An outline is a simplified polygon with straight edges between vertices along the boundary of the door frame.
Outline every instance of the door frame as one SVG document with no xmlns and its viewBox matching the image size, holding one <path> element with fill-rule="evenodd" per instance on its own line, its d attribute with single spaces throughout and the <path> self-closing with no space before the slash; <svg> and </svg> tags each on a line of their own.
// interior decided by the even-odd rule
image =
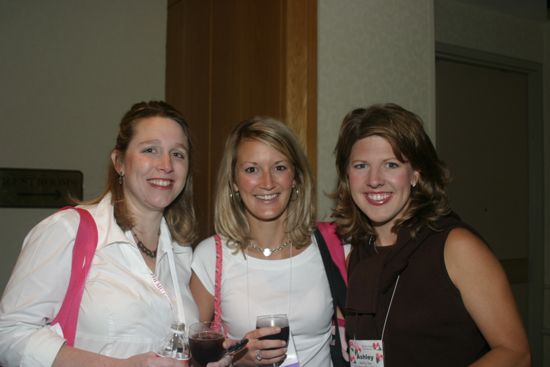
<svg viewBox="0 0 550 367">
<path fill-rule="evenodd" d="M 532 353 L 533 366 L 542 365 L 544 335 L 550 335 L 550 330 L 544 330 L 544 249 L 545 245 L 544 236 L 544 136 L 543 125 L 543 88 L 542 65 L 538 63 L 444 43 L 436 42 L 435 53 L 437 59 L 444 60 L 526 74 L 528 79 L 528 134 L 528 172 L 529 188 L 528 209 L 529 221 L 528 230 L 529 234 L 528 247 L 528 301 L 527 330 Z"/>
</svg>

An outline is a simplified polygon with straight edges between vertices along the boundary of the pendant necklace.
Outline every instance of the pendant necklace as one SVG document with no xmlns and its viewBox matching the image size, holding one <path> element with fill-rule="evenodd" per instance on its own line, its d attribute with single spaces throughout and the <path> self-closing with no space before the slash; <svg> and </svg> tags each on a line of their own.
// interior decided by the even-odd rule
<svg viewBox="0 0 550 367">
<path fill-rule="evenodd" d="M 279 246 L 275 248 L 263 247 L 258 246 L 254 243 L 250 243 L 251 247 L 256 250 L 260 253 L 265 257 L 269 257 L 273 254 L 280 251 L 289 246 L 290 242 L 285 242 Z"/>
</svg>

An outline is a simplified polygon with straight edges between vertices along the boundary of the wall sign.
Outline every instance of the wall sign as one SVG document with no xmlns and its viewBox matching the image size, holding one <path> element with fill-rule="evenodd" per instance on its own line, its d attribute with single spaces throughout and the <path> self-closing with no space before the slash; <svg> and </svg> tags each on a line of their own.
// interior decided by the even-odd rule
<svg viewBox="0 0 550 367">
<path fill-rule="evenodd" d="M 27 208 L 59 208 L 70 204 L 69 198 L 81 200 L 83 195 L 83 176 L 82 172 L 74 170 L 27 169 L 9 168 L 0 168 L 0 207 Z"/>
</svg>

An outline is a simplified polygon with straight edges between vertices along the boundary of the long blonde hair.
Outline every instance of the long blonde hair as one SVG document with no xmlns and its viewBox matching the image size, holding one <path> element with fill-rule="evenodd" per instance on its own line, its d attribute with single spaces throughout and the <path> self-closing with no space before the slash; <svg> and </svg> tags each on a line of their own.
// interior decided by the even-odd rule
<svg viewBox="0 0 550 367">
<path fill-rule="evenodd" d="M 249 224 L 246 217 L 244 206 L 237 192 L 233 190 L 238 147 L 243 140 L 254 140 L 266 144 L 280 152 L 289 160 L 293 167 L 296 186 L 292 194 L 287 210 L 286 226 L 288 239 L 297 249 L 310 243 L 310 238 L 315 219 L 314 191 L 312 177 L 308 161 L 295 135 L 290 128 L 281 122 L 269 117 L 254 117 L 240 123 L 234 129 L 226 140 L 224 154 L 218 171 L 217 188 L 215 203 L 215 230 L 227 239 L 230 247 L 244 251 L 251 241 Z"/>
</svg>

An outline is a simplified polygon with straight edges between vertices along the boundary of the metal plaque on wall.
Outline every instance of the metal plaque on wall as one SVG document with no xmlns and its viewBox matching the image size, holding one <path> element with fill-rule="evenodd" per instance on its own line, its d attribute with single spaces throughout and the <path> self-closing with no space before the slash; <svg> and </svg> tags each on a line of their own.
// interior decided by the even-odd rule
<svg viewBox="0 0 550 367">
<path fill-rule="evenodd" d="M 81 171 L 71 170 L 35 169 L 0 168 L 0 207 L 25 208 L 59 208 L 70 204 L 70 198 L 74 199 L 81 200 L 83 195 L 83 175 Z"/>
</svg>

